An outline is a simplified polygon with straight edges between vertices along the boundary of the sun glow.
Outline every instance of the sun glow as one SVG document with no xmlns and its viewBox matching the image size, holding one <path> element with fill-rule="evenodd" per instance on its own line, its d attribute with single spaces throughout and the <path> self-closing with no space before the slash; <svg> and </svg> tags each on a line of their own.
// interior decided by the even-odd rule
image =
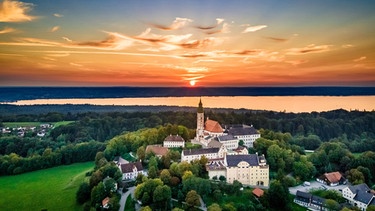
<svg viewBox="0 0 375 211">
<path fill-rule="evenodd" d="M 196 81 L 195 80 L 191 80 L 190 83 L 191 86 L 195 86 Z"/>
</svg>

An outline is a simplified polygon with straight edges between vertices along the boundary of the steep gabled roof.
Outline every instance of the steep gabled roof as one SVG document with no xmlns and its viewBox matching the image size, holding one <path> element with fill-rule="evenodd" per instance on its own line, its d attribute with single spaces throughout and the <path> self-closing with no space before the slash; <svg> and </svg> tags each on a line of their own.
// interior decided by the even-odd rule
<svg viewBox="0 0 375 211">
<path fill-rule="evenodd" d="M 354 196 L 354 200 L 361 202 L 365 204 L 369 204 L 373 198 L 374 195 L 370 193 L 362 191 L 358 191 L 355 197 Z"/>
<path fill-rule="evenodd" d="M 350 186 L 348 187 L 352 193 L 363 192 L 371 191 L 370 190 L 370 188 L 366 185 L 368 184 L 363 183 L 361 184 L 359 184 L 354 186 Z"/>
<path fill-rule="evenodd" d="M 159 145 L 148 145 L 146 148 L 146 153 L 152 152 L 153 153 L 157 156 L 163 156 L 167 154 L 168 153 L 168 149 L 167 147 L 163 147 Z"/>
<path fill-rule="evenodd" d="M 207 119 L 205 123 L 205 130 L 213 133 L 222 133 L 223 131 L 223 129 L 218 122 L 213 120 Z"/>
<path fill-rule="evenodd" d="M 171 135 L 167 136 L 164 140 L 165 141 L 180 142 L 184 142 L 185 141 L 181 136 L 177 135 Z"/>
<path fill-rule="evenodd" d="M 136 168 L 137 168 L 137 171 L 141 171 L 143 170 L 143 166 L 142 166 L 141 162 L 134 162 L 136 163 L 131 163 L 121 164 L 120 166 L 122 174 L 123 173 L 128 173 L 133 172 L 133 169 Z"/>
<path fill-rule="evenodd" d="M 326 173 L 319 178 L 321 179 L 326 180 L 331 183 L 339 183 L 342 178 L 343 178 L 341 174 L 338 172 L 332 172 L 330 173 Z"/>
</svg>

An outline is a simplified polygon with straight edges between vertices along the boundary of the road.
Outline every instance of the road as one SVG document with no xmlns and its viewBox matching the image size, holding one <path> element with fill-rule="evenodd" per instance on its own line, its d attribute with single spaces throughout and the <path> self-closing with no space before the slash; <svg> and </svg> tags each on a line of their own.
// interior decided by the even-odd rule
<svg viewBox="0 0 375 211">
<path fill-rule="evenodd" d="M 121 194 L 120 207 L 119 211 L 124 211 L 126 201 L 128 196 L 131 195 L 134 199 L 134 195 L 135 185 L 134 187 L 130 187 L 127 192 Z"/>
</svg>

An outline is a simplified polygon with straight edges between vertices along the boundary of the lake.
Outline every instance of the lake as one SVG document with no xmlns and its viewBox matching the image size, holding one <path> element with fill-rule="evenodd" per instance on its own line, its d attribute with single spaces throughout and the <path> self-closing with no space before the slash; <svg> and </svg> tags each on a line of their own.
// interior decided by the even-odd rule
<svg viewBox="0 0 375 211">
<path fill-rule="evenodd" d="M 337 109 L 369 111 L 375 110 L 375 96 L 371 95 L 372 96 L 237 96 L 233 97 L 225 96 L 202 96 L 202 103 L 205 108 L 223 108 L 263 110 L 294 112 L 308 112 L 317 111 L 317 112 L 333 110 Z M 30 105 L 57 104 L 61 105 L 66 104 L 81 104 L 104 105 L 116 105 L 131 106 L 136 105 L 145 106 L 149 105 L 156 106 L 185 106 L 196 107 L 199 101 L 199 97 L 135 97 L 131 98 L 88 98 L 66 99 L 45 99 L 23 100 L 19 100 L 15 102 L 8 102 L 5 104 L 20 105 Z"/>
</svg>

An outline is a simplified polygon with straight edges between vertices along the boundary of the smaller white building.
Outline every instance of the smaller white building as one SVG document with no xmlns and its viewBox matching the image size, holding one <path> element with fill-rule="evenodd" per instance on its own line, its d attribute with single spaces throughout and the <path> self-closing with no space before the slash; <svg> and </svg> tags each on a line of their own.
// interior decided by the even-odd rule
<svg viewBox="0 0 375 211">
<path fill-rule="evenodd" d="M 123 176 L 122 175 L 122 180 L 135 180 L 139 173 L 145 175 L 145 171 L 144 170 L 141 162 L 136 162 L 134 163 L 127 163 L 119 165 L 120 171 L 122 172 Z"/>
<path fill-rule="evenodd" d="M 253 126 L 243 125 L 239 126 L 235 125 L 236 126 L 231 126 L 228 130 L 228 134 L 233 136 L 238 139 L 238 141 L 242 140 L 243 141 L 245 146 L 249 148 L 253 148 L 253 143 L 254 143 L 256 139 L 260 138 L 260 134 Z"/>
<path fill-rule="evenodd" d="M 205 156 L 208 160 L 212 159 L 223 158 L 219 156 L 224 154 L 222 152 L 223 148 L 203 148 L 201 149 L 191 149 L 183 150 L 181 154 L 181 161 L 185 161 L 190 162 L 194 160 L 198 160 L 201 159 L 202 156 Z"/>
<path fill-rule="evenodd" d="M 224 145 L 228 150 L 233 150 L 238 148 L 239 140 L 235 137 L 232 135 L 222 135 L 224 136 L 219 136 L 217 137 L 218 141 Z"/>
<path fill-rule="evenodd" d="M 343 189 L 342 194 L 344 198 L 348 200 L 349 203 L 359 208 L 361 209 L 359 210 L 365 211 L 369 205 L 375 205 L 375 197 L 371 190 L 365 183 L 353 186 L 349 186 Z"/>
<path fill-rule="evenodd" d="M 176 148 L 180 147 L 183 148 L 185 147 L 185 141 L 181 136 L 177 135 L 170 135 L 166 137 L 163 142 L 163 146 L 169 148 Z"/>
</svg>

